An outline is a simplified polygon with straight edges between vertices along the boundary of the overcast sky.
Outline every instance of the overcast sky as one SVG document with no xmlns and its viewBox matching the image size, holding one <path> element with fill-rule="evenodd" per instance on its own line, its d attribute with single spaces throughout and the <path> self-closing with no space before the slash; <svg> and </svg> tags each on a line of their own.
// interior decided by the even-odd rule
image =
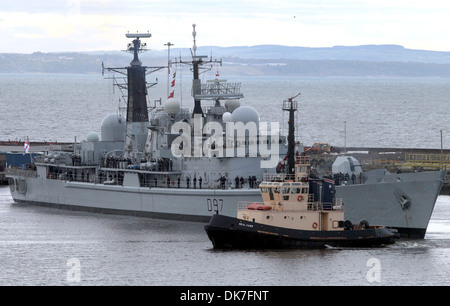
<svg viewBox="0 0 450 306">
<path fill-rule="evenodd" d="M 151 49 L 165 49 L 164 44 L 170 41 L 177 47 L 192 47 L 192 23 L 197 25 L 197 46 L 237 46 L 267 44 L 313 47 L 331 47 L 336 45 L 397 44 L 414 49 L 450 51 L 450 1 L 446 0 L 246 0 L 41 0 L 0 0 L 0 53 L 9 52 L 31 53 L 36 52 L 112 50 L 124 50 L 128 41 L 123 34 L 129 32 L 150 32 L 153 37 L 146 42 Z"/>
</svg>

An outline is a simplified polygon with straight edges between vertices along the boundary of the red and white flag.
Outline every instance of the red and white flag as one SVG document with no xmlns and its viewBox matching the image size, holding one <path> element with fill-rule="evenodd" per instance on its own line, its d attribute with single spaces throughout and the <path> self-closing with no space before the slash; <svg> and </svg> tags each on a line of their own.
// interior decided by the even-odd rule
<svg viewBox="0 0 450 306">
<path fill-rule="evenodd" d="M 25 143 L 24 144 L 24 149 L 25 153 L 29 153 L 30 146 L 29 143 L 28 136 L 27 139 Z"/>
<path fill-rule="evenodd" d="M 176 74 L 176 70 L 173 74 L 173 79 L 171 83 L 171 88 L 174 88 L 175 86 Z M 173 91 L 169 94 L 168 99 L 173 98 L 174 98 L 174 90 L 171 90 Z"/>
</svg>

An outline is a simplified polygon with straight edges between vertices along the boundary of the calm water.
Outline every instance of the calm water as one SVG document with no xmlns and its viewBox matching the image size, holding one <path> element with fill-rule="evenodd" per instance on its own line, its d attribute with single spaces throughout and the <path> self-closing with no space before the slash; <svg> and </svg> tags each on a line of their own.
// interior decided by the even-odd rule
<svg viewBox="0 0 450 306">
<path fill-rule="evenodd" d="M 400 240 L 397 244 L 381 248 L 369 249 L 339 249 L 272 251 L 214 251 L 201 223 L 168 221 L 142 218 L 66 211 L 55 209 L 14 204 L 10 196 L 8 187 L 1 187 L 0 192 L 0 285 L 183 285 L 187 286 L 222 285 L 375 285 L 450 285 L 450 196 L 439 196 L 425 239 L 421 240 Z M 373 266 L 367 263 L 371 258 L 379 261 L 379 282 L 368 282 L 367 275 Z M 79 264 L 79 282 L 68 282 L 68 274 L 72 266 L 66 264 L 75 257 Z"/>
<path fill-rule="evenodd" d="M 286 122 L 287 119 L 280 110 L 282 101 L 300 92 L 299 103 L 298 136 L 304 143 L 327 142 L 337 146 L 344 146 L 345 132 L 348 146 L 385 147 L 440 148 L 440 130 L 443 130 L 443 140 L 444 148 L 450 149 L 450 131 L 447 112 L 450 102 L 450 80 L 435 78 L 326 78 L 272 77 L 224 77 L 230 82 L 242 82 L 241 91 L 245 94 L 241 104 L 252 106 L 259 112 L 261 121 L 271 121 Z M 112 81 L 99 75 L 25 74 L 0 74 L 0 139 L 24 139 L 28 136 L 31 140 L 54 140 L 63 141 L 84 140 L 89 132 L 94 131 L 100 132 L 101 121 L 107 114 L 117 112 L 118 107 L 125 104 L 119 102 L 120 92 L 112 87 Z M 190 97 L 190 80 L 186 72 L 179 71 L 177 80 L 176 97 L 183 100 L 183 106 L 192 108 L 193 104 Z M 157 76 L 161 83 L 149 91 L 149 105 L 153 105 L 154 101 L 166 96 L 166 74 L 153 76 L 149 75 L 147 80 L 153 82 Z M 215 76 L 204 75 L 206 80 Z"/>
<path fill-rule="evenodd" d="M 374 249 L 331 249 L 311 251 L 217 251 L 213 249 L 200 223 L 181 222 L 67 211 L 14 204 L 7 187 L 0 187 L 0 285 L 238 285 L 450 285 L 450 196 L 440 196 L 424 240 L 403 240 L 392 246 Z M 450 94 L 450 82 L 446 79 L 318 78 L 279 78 L 257 77 L 236 78 L 230 77 L 228 81 L 241 81 L 245 98 L 242 103 L 253 107 L 259 111 L 262 121 L 279 121 L 283 118 L 279 111 L 282 100 L 301 92 L 299 100 L 302 113 L 298 126 L 299 135 L 305 143 L 326 142 L 336 145 L 344 145 L 344 121 L 347 129 L 347 146 L 413 147 L 440 148 L 440 129 L 444 134 L 444 148 L 450 148 L 447 110 Z M 113 90 L 110 80 L 103 79 L 100 75 L 0 74 L 0 140 L 15 139 L 72 141 L 75 137 L 82 141 L 90 131 L 100 131 L 101 120 L 108 114 L 116 111 L 119 104 L 119 93 Z M 379 262 L 379 282 L 370 282 L 367 277 L 373 258 Z M 166 94 L 165 84 L 150 92 L 152 101 Z M 189 106 L 189 82 L 182 87 L 184 105 Z M 74 260 L 80 274 L 70 274 Z M 80 282 L 70 283 L 75 275 Z"/>
</svg>

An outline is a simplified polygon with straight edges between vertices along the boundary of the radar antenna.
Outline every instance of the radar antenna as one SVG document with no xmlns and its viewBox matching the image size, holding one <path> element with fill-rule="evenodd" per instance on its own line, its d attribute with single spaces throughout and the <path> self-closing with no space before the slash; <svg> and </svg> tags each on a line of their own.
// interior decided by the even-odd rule
<svg viewBox="0 0 450 306">
<path fill-rule="evenodd" d="M 140 38 L 150 38 L 152 34 L 148 33 L 140 34 L 141 33 L 131 34 L 130 33 L 126 34 L 127 39 L 128 38 L 134 38 L 133 42 L 128 44 L 126 52 L 134 53 L 134 57 L 132 63 L 131 61 L 130 65 L 135 66 L 135 65 L 140 66 L 142 65 L 138 57 L 138 53 L 144 52 L 147 51 L 146 47 L 146 43 L 141 43 Z"/>
<path fill-rule="evenodd" d="M 192 31 L 193 39 L 193 55 L 195 58 L 196 54 L 197 47 L 196 44 L 196 32 L 195 30 L 196 24 L 191 25 L 193 26 L 193 33 Z"/>
<path fill-rule="evenodd" d="M 169 97 L 169 85 L 170 69 L 171 65 L 170 56 L 170 47 L 175 45 L 170 42 L 169 42 L 164 45 L 168 47 L 168 64 L 167 69 L 168 67 L 167 82 L 167 96 L 165 97 Z"/>
</svg>

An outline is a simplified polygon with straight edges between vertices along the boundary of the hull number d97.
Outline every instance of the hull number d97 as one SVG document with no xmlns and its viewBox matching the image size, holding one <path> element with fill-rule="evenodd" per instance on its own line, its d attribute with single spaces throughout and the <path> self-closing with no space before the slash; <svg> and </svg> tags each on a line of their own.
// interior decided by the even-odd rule
<svg viewBox="0 0 450 306">
<path fill-rule="evenodd" d="M 219 199 L 213 198 L 215 199 L 206 198 L 207 206 L 208 211 L 213 211 L 217 213 L 221 212 L 223 208 L 223 199 Z"/>
</svg>

